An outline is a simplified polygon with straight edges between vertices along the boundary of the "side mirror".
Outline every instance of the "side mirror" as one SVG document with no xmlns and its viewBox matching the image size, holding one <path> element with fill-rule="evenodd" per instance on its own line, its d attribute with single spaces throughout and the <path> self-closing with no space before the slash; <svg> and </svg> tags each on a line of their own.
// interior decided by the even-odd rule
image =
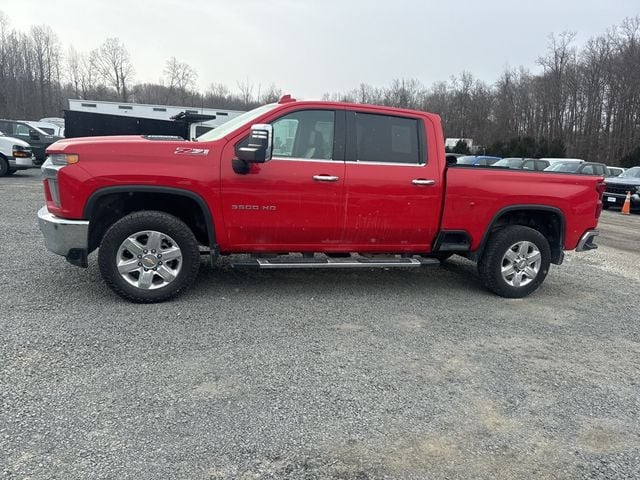
<svg viewBox="0 0 640 480">
<path fill-rule="evenodd" d="M 251 133 L 249 138 L 249 142 L 247 146 L 239 147 L 236 153 L 239 160 L 249 163 L 264 163 L 270 160 L 272 156 L 273 144 L 273 129 L 272 125 L 266 124 L 254 124 L 251 128 Z"/>
<path fill-rule="evenodd" d="M 29 131 L 29 135 L 31 139 L 38 140 L 40 139 L 40 137 L 38 133 L 35 130 L 31 129 Z"/>
</svg>

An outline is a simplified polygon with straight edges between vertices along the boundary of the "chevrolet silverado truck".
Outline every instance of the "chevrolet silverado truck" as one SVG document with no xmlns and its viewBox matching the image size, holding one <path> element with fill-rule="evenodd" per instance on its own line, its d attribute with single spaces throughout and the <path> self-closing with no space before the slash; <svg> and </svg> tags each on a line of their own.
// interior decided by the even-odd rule
<svg viewBox="0 0 640 480">
<path fill-rule="evenodd" d="M 602 205 L 603 178 L 479 167 L 447 166 L 440 118 L 436 114 L 378 106 L 314 101 L 298 101 L 286 95 L 278 103 L 262 106 L 235 118 L 191 141 L 151 136 L 125 136 L 65 139 L 52 144 L 42 169 L 46 204 L 37 214 L 47 248 L 77 266 L 87 267 L 89 254 L 98 248 L 98 267 L 107 285 L 123 298 L 138 302 L 166 301 L 188 287 L 197 278 L 201 255 L 228 255 L 233 266 L 266 269 L 293 268 L 411 268 L 437 264 L 454 253 L 476 261 L 481 282 L 498 295 L 515 298 L 529 295 L 544 281 L 551 264 L 562 264 L 564 250 L 586 251 L 597 247 L 593 242 Z"/>
</svg>

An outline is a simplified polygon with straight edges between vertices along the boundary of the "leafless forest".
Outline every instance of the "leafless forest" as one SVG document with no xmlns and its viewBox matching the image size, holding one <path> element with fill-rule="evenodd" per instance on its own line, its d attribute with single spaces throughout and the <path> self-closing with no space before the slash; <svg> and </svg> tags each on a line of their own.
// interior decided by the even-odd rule
<svg viewBox="0 0 640 480">
<path fill-rule="evenodd" d="M 436 112 L 442 116 L 446 135 L 452 137 L 469 137 L 487 147 L 487 153 L 534 156 L 543 144 L 547 150 L 614 165 L 632 166 L 640 163 L 640 16 L 629 18 L 583 45 L 576 46 L 575 34 L 568 32 L 550 36 L 547 49 L 539 58 L 536 73 L 520 68 L 505 70 L 493 84 L 486 83 L 465 72 L 449 80 L 426 86 L 416 79 L 398 79 L 383 87 L 374 87 L 364 82 L 352 91 L 325 94 L 325 98 L 412 108 Z M 19 31 L 11 27 L 10 19 L 0 11 L 0 118 L 36 119 L 47 116 L 60 116 L 68 98 L 127 101 L 236 109 L 242 110 L 277 99 L 281 92 L 276 85 L 264 86 L 244 80 L 231 87 L 213 82 L 204 93 L 196 89 L 198 74 L 191 66 L 172 57 L 165 62 L 160 83 L 136 83 L 135 67 L 126 48 L 117 38 L 110 38 L 93 50 L 81 51 L 72 46 L 65 49 L 52 29 L 45 25 L 35 25 L 28 31 Z"/>
</svg>

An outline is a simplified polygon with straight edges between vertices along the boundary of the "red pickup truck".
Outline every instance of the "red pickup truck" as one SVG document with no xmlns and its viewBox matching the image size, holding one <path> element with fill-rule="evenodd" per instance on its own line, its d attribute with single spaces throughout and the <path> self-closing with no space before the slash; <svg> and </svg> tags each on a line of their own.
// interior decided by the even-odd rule
<svg viewBox="0 0 640 480">
<path fill-rule="evenodd" d="M 551 263 L 562 264 L 564 250 L 593 250 L 604 185 L 602 177 L 447 165 L 440 117 L 431 113 L 378 106 L 317 101 L 297 101 L 286 95 L 278 103 L 262 106 L 233 119 L 193 141 L 163 137 L 120 136 L 60 140 L 48 148 L 43 171 L 46 205 L 37 213 L 47 248 L 75 265 L 87 267 L 87 256 L 99 247 L 98 262 L 103 279 L 117 294 L 137 302 L 164 301 L 188 287 L 196 277 L 204 251 L 214 260 L 220 255 L 239 254 L 230 259 L 235 266 L 263 268 L 326 268 L 417 267 L 437 264 L 454 253 L 477 261 L 480 280 L 489 289 L 504 297 L 524 297 L 536 289 L 547 275 Z"/>
</svg>

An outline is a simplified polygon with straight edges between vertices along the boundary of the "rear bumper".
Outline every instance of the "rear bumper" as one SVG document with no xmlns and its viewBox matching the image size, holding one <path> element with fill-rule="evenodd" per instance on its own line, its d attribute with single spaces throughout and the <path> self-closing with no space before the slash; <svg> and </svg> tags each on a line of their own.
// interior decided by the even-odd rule
<svg viewBox="0 0 640 480">
<path fill-rule="evenodd" d="M 51 214 L 45 205 L 38 212 L 38 220 L 40 228 L 43 234 L 46 248 L 53 253 L 63 256 L 71 263 L 77 266 L 87 267 L 88 243 L 89 221 L 64 219 Z"/>
<path fill-rule="evenodd" d="M 593 241 L 599 234 L 599 230 L 589 230 L 582 235 L 575 250 L 577 252 L 582 252 L 595 249 L 598 247 Z"/>
</svg>

